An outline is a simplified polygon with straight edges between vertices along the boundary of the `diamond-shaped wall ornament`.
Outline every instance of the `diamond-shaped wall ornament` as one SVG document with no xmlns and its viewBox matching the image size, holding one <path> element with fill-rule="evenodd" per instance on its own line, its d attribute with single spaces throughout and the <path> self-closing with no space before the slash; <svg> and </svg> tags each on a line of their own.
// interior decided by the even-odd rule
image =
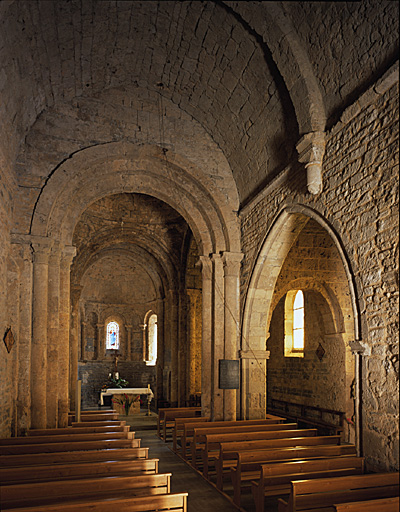
<svg viewBox="0 0 400 512">
<path fill-rule="evenodd" d="M 316 350 L 316 354 L 320 361 L 321 361 L 325 353 L 325 351 L 320 342 Z"/>
<path fill-rule="evenodd" d="M 12 332 L 11 327 L 7 329 L 4 336 L 4 342 L 8 353 L 10 353 L 12 347 L 15 342 L 15 340 Z"/>
</svg>

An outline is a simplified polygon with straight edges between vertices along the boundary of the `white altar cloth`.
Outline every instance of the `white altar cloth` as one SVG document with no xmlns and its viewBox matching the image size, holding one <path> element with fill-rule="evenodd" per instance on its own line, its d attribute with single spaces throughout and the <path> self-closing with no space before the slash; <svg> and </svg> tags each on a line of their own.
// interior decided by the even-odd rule
<svg viewBox="0 0 400 512">
<path fill-rule="evenodd" d="M 149 386 L 146 388 L 109 388 L 105 391 L 100 391 L 100 405 L 104 405 L 104 401 L 103 398 L 105 395 L 124 394 L 143 395 L 146 393 L 149 405 L 152 399 L 153 399 L 154 395 L 152 391 Z"/>
</svg>

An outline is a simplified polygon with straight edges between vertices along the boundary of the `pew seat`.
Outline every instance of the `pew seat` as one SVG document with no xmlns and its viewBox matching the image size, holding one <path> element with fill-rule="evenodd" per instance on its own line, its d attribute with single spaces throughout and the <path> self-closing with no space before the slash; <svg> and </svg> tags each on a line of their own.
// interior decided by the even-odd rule
<svg viewBox="0 0 400 512">
<path fill-rule="evenodd" d="M 188 459 L 185 447 L 190 442 L 191 464 L 197 470 L 197 455 L 201 456 L 201 451 L 204 447 L 205 443 L 205 436 L 209 434 L 214 434 L 237 433 L 270 431 L 283 430 L 291 430 L 296 428 L 298 424 L 281 423 L 273 419 L 266 419 L 262 420 L 244 420 L 232 421 L 210 422 L 205 425 L 200 425 L 192 424 L 184 425 L 184 432 L 182 442 L 182 450 L 184 458 Z"/>
<path fill-rule="evenodd" d="M 264 507 L 265 497 L 287 494 L 290 492 L 290 482 L 296 480 L 337 476 L 342 476 L 350 474 L 363 474 L 364 470 L 364 458 L 358 457 L 334 457 L 336 458 L 324 459 L 305 460 L 289 462 L 265 464 L 261 465 L 260 473 L 258 479 L 251 481 L 251 488 L 255 504 L 256 512 L 264 512 Z"/>
<path fill-rule="evenodd" d="M 0 463 L 1 467 L 9 467 L 32 466 L 55 464 L 71 464 L 79 462 L 91 462 L 148 458 L 148 447 L 142 447 L 140 448 L 117 448 L 109 449 L 91 450 L 48 453 L 25 454 L 13 455 L 5 455 L 0 457 Z"/>
<path fill-rule="evenodd" d="M 187 493 L 178 493 L 174 494 L 166 494 L 145 496 L 120 498 L 104 500 L 102 499 L 85 502 L 81 501 L 48 505 L 43 505 L 10 509 L 14 512 L 108 512 L 112 511 L 125 512 L 162 512 L 166 511 L 171 512 L 187 512 Z"/>
<path fill-rule="evenodd" d="M 29 466 L 0 468 L 0 485 L 12 485 L 22 483 L 26 483 L 45 482 L 53 480 L 67 480 L 81 478 L 81 479 L 105 476 L 133 475 L 138 474 L 153 474 L 158 473 L 159 458 L 151 459 L 139 459 L 112 461 L 112 460 L 96 462 L 80 462 L 69 464 L 58 464 L 35 466 L 34 470 Z"/>
<path fill-rule="evenodd" d="M 223 490 L 223 481 L 226 469 L 230 469 L 232 481 L 254 480 L 258 475 L 262 464 L 273 462 L 308 459 L 315 459 L 328 458 L 340 456 L 356 456 L 356 449 L 354 445 L 319 445 L 317 446 L 307 446 L 285 447 L 255 450 L 237 451 L 234 452 L 230 450 L 227 453 L 227 460 L 225 460 L 224 452 L 222 446 L 221 456 L 216 459 L 217 488 Z M 240 486 L 234 483 L 235 488 L 240 489 Z"/>
<path fill-rule="evenodd" d="M 291 488 L 289 497 L 287 501 L 281 498 L 278 501 L 278 512 L 310 512 L 316 509 L 321 509 L 334 512 L 336 504 L 351 502 L 364 501 L 399 496 L 399 472 L 395 473 L 384 473 L 352 476 L 296 481 L 291 482 Z"/>
<path fill-rule="evenodd" d="M 350 503 L 345 503 L 334 505 L 335 512 L 399 512 L 400 506 L 399 497 L 394 497 L 392 498 L 375 499 L 373 500 L 352 502 Z"/>
<path fill-rule="evenodd" d="M 169 494 L 171 473 L 162 473 L 160 474 L 148 475 L 101 477 L 70 480 L 54 480 L 50 482 L 38 483 L 24 483 L 12 485 L 5 485 L 1 486 L 0 504 L 2 510 L 43 505 L 64 504 L 69 502 L 97 500 L 101 498 L 105 499 L 158 494 Z"/>
<path fill-rule="evenodd" d="M 44 444 L 9 444 L 4 446 L 0 446 L 0 455 L 17 455 L 26 454 L 64 452 L 91 450 L 99 450 L 117 448 L 139 448 L 141 439 L 107 439 L 101 440 L 75 441 L 71 440 L 60 442 L 52 442 Z M 13 440 L 18 438 L 9 438 Z"/>
</svg>

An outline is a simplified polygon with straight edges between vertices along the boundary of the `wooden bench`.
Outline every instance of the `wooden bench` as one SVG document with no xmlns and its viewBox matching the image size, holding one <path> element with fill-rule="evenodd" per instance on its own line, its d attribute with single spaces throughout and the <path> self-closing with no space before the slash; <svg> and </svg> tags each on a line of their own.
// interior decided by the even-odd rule
<svg viewBox="0 0 400 512">
<path fill-rule="evenodd" d="M 172 429 L 173 443 L 173 451 L 177 453 L 178 451 L 178 437 L 183 436 L 184 426 L 187 423 L 202 423 L 211 421 L 209 417 L 193 417 L 191 418 L 175 418 L 175 424 Z"/>
<path fill-rule="evenodd" d="M 398 512 L 400 504 L 398 496 L 393 498 L 389 498 L 377 499 L 365 501 L 359 501 L 350 503 L 346 503 L 334 505 L 335 512 Z"/>
<path fill-rule="evenodd" d="M 0 457 L 0 467 L 25 466 L 31 466 L 55 464 L 68 464 L 80 462 L 89 462 L 138 459 L 148 459 L 148 447 L 129 448 L 76 451 L 48 453 L 25 454 L 15 455 L 5 455 Z"/>
<path fill-rule="evenodd" d="M 120 432 L 98 433 L 80 433 L 79 431 L 73 434 L 64 434 L 48 436 L 28 436 L 5 438 L 0 438 L 0 447 L 14 445 L 24 445 L 62 443 L 69 443 L 92 441 L 99 441 L 115 439 L 123 439 L 125 440 L 134 439 L 136 433 L 132 432 Z"/>
<path fill-rule="evenodd" d="M 307 480 L 303 480 L 291 482 L 291 488 L 288 502 L 280 498 L 278 501 L 278 512 L 284 512 L 310 511 L 321 508 L 334 511 L 334 506 L 340 503 L 344 503 L 358 501 L 364 501 L 381 498 L 394 497 L 399 495 L 399 473 L 381 473 L 365 475 L 340 477 Z"/>
<path fill-rule="evenodd" d="M 329 434 L 339 435 L 344 429 L 344 421 L 345 413 L 340 411 L 290 402 L 284 401 L 285 400 L 272 399 L 271 403 L 271 407 L 268 407 L 268 411 L 274 414 L 280 414 L 284 415 L 289 419 L 297 422 L 300 426 L 305 428 L 312 427 L 317 427 L 320 435 Z"/>
<path fill-rule="evenodd" d="M 336 446 L 340 445 L 340 436 L 319 436 L 317 437 L 309 437 L 281 439 L 234 443 L 222 443 L 221 445 L 219 458 L 222 463 L 222 471 L 230 469 L 232 481 L 234 488 L 234 499 L 236 504 L 240 505 L 240 498 L 242 483 L 250 481 L 254 478 L 254 468 L 243 465 L 242 452 L 257 453 L 264 450 L 286 448 L 311 447 Z M 237 453 L 240 452 L 238 458 Z"/>
<path fill-rule="evenodd" d="M 119 421 L 119 414 L 115 412 L 86 412 L 82 411 L 80 417 L 81 422 L 104 421 Z M 76 413 L 69 413 L 68 418 L 68 425 L 70 425 L 76 421 Z"/>
<path fill-rule="evenodd" d="M 190 443 L 191 463 L 193 467 L 197 469 L 197 453 L 201 451 L 205 443 L 205 436 L 209 434 L 223 434 L 228 433 L 273 431 L 280 430 L 292 430 L 296 428 L 297 424 L 281 423 L 271 423 L 271 420 L 244 420 L 241 421 L 210 422 L 206 427 L 202 425 L 193 429 L 193 435 Z M 190 431 L 190 427 L 187 429 L 185 424 L 185 429 L 183 442 L 184 444 L 188 442 L 186 436 Z M 183 444 L 182 449 L 185 454 Z"/>
<path fill-rule="evenodd" d="M 364 458 L 358 457 L 337 457 L 329 459 L 315 459 L 311 460 L 266 464 L 261 465 L 260 475 L 256 481 L 251 481 L 251 488 L 255 503 L 256 512 L 264 512 L 264 505 L 265 497 L 286 494 L 290 492 L 290 482 L 295 480 L 339 476 L 343 476 L 353 474 L 362 474 L 364 471 Z"/>
<path fill-rule="evenodd" d="M 231 477 L 234 484 L 235 481 L 252 480 L 258 476 L 262 464 L 273 462 L 303 459 L 324 458 L 328 458 L 347 455 L 350 456 L 356 456 L 356 449 L 354 445 L 321 445 L 315 446 L 285 447 L 270 449 L 240 451 L 233 452 L 230 450 L 224 453 L 224 447 L 221 445 L 221 455 L 215 460 L 215 465 L 217 476 L 217 488 L 223 490 L 223 479 L 225 469 L 231 469 Z M 245 477 L 241 475 L 245 473 Z"/>
<path fill-rule="evenodd" d="M 144 496 L 128 498 L 121 498 L 105 500 L 100 500 L 85 502 L 79 501 L 75 503 L 60 503 L 56 505 L 45 505 L 10 509 L 14 512 L 108 512 L 112 511 L 125 512 L 161 512 L 165 511 L 172 512 L 187 512 L 187 499 L 188 493 L 178 493 L 174 494 L 168 494 Z"/>
<path fill-rule="evenodd" d="M 63 427 L 59 428 L 39 429 L 34 429 L 26 431 L 26 436 L 30 437 L 39 436 L 47 436 L 68 434 L 72 434 L 97 433 L 102 433 L 125 432 L 130 432 L 130 426 L 124 425 L 117 425 L 119 426 L 91 427 L 81 427 L 77 428 L 76 426 Z"/>
<path fill-rule="evenodd" d="M 158 414 L 157 429 L 157 433 L 162 440 L 167 441 L 167 429 L 171 429 L 174 425 L 174 423 L 177 418 L 201 417 L 201 408 L 197 407 L 190 408 L 159 409 Z"/>
<path fill-rule="evenodd" d="M 86 427 L 106 427 L 111 428 L 109 427 L 125 426 L 127 421 L 123 420 L 109 420 L 107 421 L 89 421 L 73 422 L 71 423 L 71 427 L 77 428 Z"/>
<path fill-rule="evenodd" d="M 0 446 L 0 455 L 11 455 L 32 454 L 79 451 L 88 450 L 97 450 L 123 448 L 139 448 L 141 440 L 139 439 L 107 439 L 103 440 L 75 441 L 70 440 L 66 442 L 54 442 L 38 444 L 21 444 Z"/>
<path fill-rule="evenodd" d="M 292 430 L 263 431 L 251 432 L 232 432 L 221 434 L 209 434 L 205 435 L 205 440 L 204 447 L 200 449 L 201 453 L 201 457 L 203 464 L 203 475 L 208 478 L 210 463 L 219 455 L 221 443 L 225 443 L 236 442 L 264 440 L 278 439 L 282 439 L 300 437 L 316 436 L 317 432 L 317 429 L 294 429 Z"/>
<path fill-rule="evenodd" d="M 163 474 L 109 477 L 101 477 L 63 481 L 54 480 L 50 482 L 38 483 L 24 483 L 12 485 L 5 485 L 1 486 L 0 505 L 3 510 L 21 507 L 66 503 L 71 501 L 82 500 L 87 501 L 92 500 L 116 498 L 160 494 L 168 494 L 170 490 L 170 483 L 171 473 L 161 473 Z"/>
<path fill-rule="evenodd" d="M 25 483 L 44 482 L 54 480 L 67 480 L 79 478 L 81 479 L 105 476 L 133 475 L 140 474 L 154 474 L 158 473 L 158 469 L 159 459 L 135 459 L 131 460 L 110 461 L 64 464 L 35 466 L 33 471 L 31 466 L 11 467 L 6 467 L 0 468 L 0 485 L 11 485 L 24 482 Z"/>
</svg>

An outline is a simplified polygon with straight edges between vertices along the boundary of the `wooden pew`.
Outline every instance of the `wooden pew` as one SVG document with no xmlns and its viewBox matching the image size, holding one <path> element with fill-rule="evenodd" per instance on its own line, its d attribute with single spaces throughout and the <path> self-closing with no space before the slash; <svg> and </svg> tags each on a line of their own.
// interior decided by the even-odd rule
<svg viewBox="0 0 400 512">
<path fill-rule="evenodd" d="M 265 497 L 286 494 L 290 492 L 290 483 L 291 481 L 315 478 L 323 478 L 335 476 L 343 476 L 353 474 L 362 474 L 364 471 L 364 458 L 358 457 L 337 457 L 329 459 L 317 459 L 278 463 L 266 464 L 261 465 L 260 475 L 256 481 L 251 481 L 251 488 L 255 503 L 256 512 L 264 512 L 264 505 Z"/>
<path fill-rule="evenodd" d="M 137 459 L 148 459 L 148 449 L 147 447 L 144 448 L 133 448 L 107 449 L 63 452 L 10 455 L 5 455 L 0 457 L 0 466 L 4 467 L 49 465 L 50 464 L 70 464 L 82 462 L 90 462 Z"/>
<path fill-rule="evenodd" d="M 201 408 L 182 408 L 180 409 L 173 409 L 175 410 L 168 409 L 164 411 L 163 415 L 162 424 L 160 427 L 160 438 L 166 442 L 167 440 L 167 429 L 170 430 L 174 425 L 176 419 L 179 418 L 200 417 L 201 413 Z"/>
<path fill-rule="evenodd" d="M 184 424 L 189 423 L 196 423 L 194 422 L 200 423 L 209 422 L 211 418 L 207 417 L 193 417 L 191 418 L 176 418 L 175 423 L 172 429 L 173 443 L 173 450 L 176 454 L 178 451 L 178 438 L 183 434 L 184 428 Z"/>
<path fill-rule="evenodd" d="M 56 505 L 45 505 L 10 509 L 14 512 L 108 512 L 112 511 L 125 512 L 161 512 L 165 511 L 172 512 L 187 512 L 187 499 L 188 493 L 177 493 L 175 494 L 168 494 L 144 496 L 128 498 L 121 498 L 106 500 L 101 500 L 91 501 L 86 503 L 81 501 L 74 503 L 60 503 Z"/>
<path fill-rule="evenodd" d="M 214 460 L 219 455 L 221 443 L 227 443 L 236 442 L 279 439 L 316 436 L 317 432 L 317 429 L 295 429 L 291 430 L 281 430 L 249 432 L 230 432 L 222 434 L 209 434 L 205 435 L 205 440 L 204 447 L 200 449 L 201 453 L 201 457 L 203 464 L 203 474 L 207 479 L 208 477 L 210 462 Z"/>
<path fill-rule="evenodd" d="M 224 452 L 222 446 L 221 455 L 215 460 L 215 465 L 217 476 L 217 488 L 223 490 L 223 482 L 224 470 L 228 467 L 231 471 L 232 482 L 237 481 L 241 483 L 242 479 L 253 480 L 259 473 L 262 464 L 273 462 L 303 459 L 324 458 L 328 458 L 346 455 L 352 456 L 356 456 L 356 450 L 354 445 L 320 445 L 314 446 L 285 447 L 252 451 L 252 450 L 232 452 L 233 451 Z M 228 464 L 224 464 L 226 456 Z"/>
<path fill-rule="evenodd" d="M 82 421 L 88 422 L 93 421 L 117 421 L 119 418 L 119 414 L 114 411 L 82 411 L 80 417 Z M 76 421 L 76 414 L 73 412 L 68 414 L 68 424 L 71 425 L 71 423 Z"/>
<path fill-rule="evenodd" d="M 141 439 L 106 439 L 102 440 L 75 441 L 69 440 L 66 442 L 54 442 L 43 444 L 21 444 L 0 446 L 0 455 L 11 455 L 32 454 L 79 451 L 88 450 L 99 450 L 117 448 L 139 448 Z"/>
<path fill-rule="evenodd" d="M 17 445 L 49 444 L 54 443 L 69 443 L 92 441 L 101 441 L 110 439 L 123 439 L 125 440 L 134 439 L 136 433 L 132 432 L 121 432 L 99 433 L 80 433 L 78 428 L 74 430 L 78 430 L 78 432 L 71 434 L 64 434 L 48 436 L 28 436 L 22 437 L 0 438 L 0 447 L 4 446 Z"/>
<path fill-rule="evenodd" d="M 180 411 L 184 410 L 188 412 L 189 413 L 185 416 L 188 417 L 192 417 L 196 415 L 201 415 L 201 407 L 187 407 L 183 408 L 182 407 L 178 408 L 159 408 L 158 410 L 157 425 L 157 433 L 158 437 L 161 437 L 161 431 L 163 428 L 164 420 L 164 416 L 166 411 Z M 196 411 L 193 415 L 192 411 Z"/>
<path fill-rule="evenodd" d="M 12 508 L 66 503 L 79 500 L 87 502 L 92 500 L 128 497 L 161 494 L 168 494 L 170 490 L 170 483 L 171 473 L 163 473 L 161 474 L 111 477 L 101 477 L 63 481 L 54 480 L 50 482 L 38 483 L 24 483 L 12 485 L 5 485 L 1 486 L 0 504 L 3 511 Z"/>
<path fill-rule="evenodd" d="M 43 429 L 34 429 L 26 431 L 26 436 L 30 437 L 41 436 L 47 436 L 68 434 L 101 433 L 126 432 L 130 432 L 130 426 L 124 425 L 117 425 L 119 426 L 93 427 L 79 427 L 79 428 L 70 426 L 70 427 L 55 428 Z"/>
<path fill-rule="evenodd" d="M 73 422 L 71 423 L 71 427 L 79 428 L 84 427 L 108 427 L 125 426 L 127 421 L 123 420 L 108 420 L 106 421 L 89 421 Z"/>
<path fill-rule="evenodd" d="M 309 511 L 324 507 L 334 510 L 333 506 L 342 503 L 357 501 L 364 501 L 381 498 L 394 497 L 399 496 L 399 472 L 395 473 L 384 473 L 319 479 L 307 480 L 303 480 L 291 482 L 291 489 L 288 501 L 281 499 L 278 500 L 278 512 L 284 512 Z"/>
<path fill-rule="evenodd" d="M 193 467 L 197 469 L 197 453 L 204 447 L 205 441 L 205 436 L 208 434 L 218 434 L 246 432 L 256 432 L 282 430 L 291 430 L 296 428 L 297 424 L 283 423 L 270 423 L 271 420 L 241 420 L 239 421 L 209 422 L 206 427 L 203 425 L 193 428 L 193 435 L 190 443 L 191 463 Z M 185 429 L 183 443 L 187 443 L 188 442 L 186 435 L 190 432 L 191 426 L 185 426 Z M 183 444 L 182 449 L 186 459 L 186 456 Z"/>
<path fill-rule="evenodd" d="M 11 467 L 6 467 L 0 468 L 0 485 L 9 485 L 18 484 L 22 482 L 26 483 L 45 482 L 53 480 L 68 480 L 80 478 L 80 479 L 98 477 L 126 475 L 149 474 L 154 474 L 158 473 L 158 469 L 159 459 L 133 459 L 116 461 L 109 460 L 101 462 L 93 462 L 36 466 L 33 471 L 31 466 Z"/>
<path fill-rule="evenodd" d="M 345 412 L 302 404 L 295 403 L 277 399 L 272 399 L 271 406 L 267 410 L 274 414 L 281 414 L 285 416 L 291 421 L 295 421 L 304 428 L 309 428 L 316 427 L 318 430 L 320 435 L 333 434 L 338 435 L 342 433 L 344 429 L 344 424 Z"/>
<path fill-rule="evenodd" d="M 398 512 L 400 504 L 399 497 L 389 498 L 377 499 L 365 501 L 358 501 L 350 503 L 346 503 L 334 505 L 335 512 Z"/>
</svg>

